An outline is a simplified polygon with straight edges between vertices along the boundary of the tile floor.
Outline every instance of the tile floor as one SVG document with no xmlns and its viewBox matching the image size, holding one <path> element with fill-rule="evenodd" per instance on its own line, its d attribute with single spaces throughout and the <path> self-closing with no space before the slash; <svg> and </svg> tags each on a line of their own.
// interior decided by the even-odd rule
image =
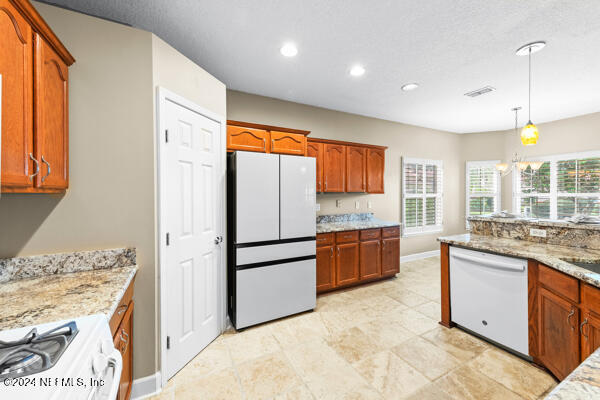
<svg viewBox="0 0 600 400">
<path fill-rule="evenodd" d="M 401 264 L 401 273 L 394 279 L 317 297 L 317 310 L 248 329 L 238 334 L 232 330 L 219 337 L 174 377 L 160 395 L 152 399 L 421 399 L 540 399 L 557 384 L 552 377 L 518 358 L 457 329 L 447 329 L 439 326 L 440 299 L 439 256 L 426 259 Z"/>
</svg>

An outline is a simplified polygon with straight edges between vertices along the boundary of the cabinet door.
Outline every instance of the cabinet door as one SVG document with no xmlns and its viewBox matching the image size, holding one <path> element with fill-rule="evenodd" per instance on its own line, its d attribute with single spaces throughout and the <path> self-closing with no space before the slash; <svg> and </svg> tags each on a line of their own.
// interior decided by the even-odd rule
<svg viewBox="0 0 600 400">
<path fill-rule="evenodd" d="M 1 122 L 1 183 L 3 189 L 25 188 L 34 186 L 28 175 L 33 173 L 32 169 L 33 163 L 29 158 L 34 156 L 33 151 L 33 41 L 31 28 L 25 20 L 8 0 L 0 0 L 0 75 L 2 75 Z"/>
<path fill-rule="evenodd" d="M 271 131 L 270 136 L 271 141 L 270 148 L 270 152 L 274 153 L 295 155 L 306 156 L 306 137 L 301 134 L 295 134 L 283 132 Z"/>
<path fill-rule="evenodd" d="M 542 287 L 538 287 L 538 346 L 539 358 L 548 369 L 560 380 L 564 379 L 569 373 L 580 364 L 580 353 L 579 310 L 577 306 Z"/>
<path fill-rule="evenodd" d="M 317 192 L 323 192 L 323 143 L 309 142 L 307 144 L 307 156 L 316 158 L 316 188 Z"/>
<path fill-rule="evenodd" d="M 594 351 L 600 347 L 600 318 L 588 311 L 587 310 L 583 316 L 583 320 L 580 325 L 581 341 L 581 350 L 582 348 L 581 362 L 591 355 Z"/>
<path fill-rule="evenodd" d="M 235 126 L 227 126 L 227 150 L 232 151 L 239 150 L 244 151 L 265 152 L 269 152 L 269 133 L 264 130 L 247 128 Z"/>
<path fill-rule="evenodd" d="M 36 177 L 36 186 L 51 189 L 66 189 L 68 185 L 68 67 L 47 43 L 36 33 L 35 48 L 35 133 L 34 137 L 36 150 L 36 157 L 40 164 L 40 172 Z"/>
<path fill-rule="evenodd" d="M 342 145 L 325 143 L 324 146 L 324 188 L 325 188 L 324 192 L 344 192 L 345 188 L 345 162 L 346 146 Z"/>
<path fill-rule="evenodd" d="M 317 247 L 316 254 L 316 289 L 318 293 L 331 289 L 335 287 L 335 269 L 334 246 L 330 245 L 331 246 Z"/>
<path fill-rule="evenodd" d="M 379 240 L 373 240 L 371 241 L 360 242 L 360 264 L 359 268 L 360 272 L 360 280 L 366 280 L 376 278 L 381 276 L 381 245 Z"/>
<path fill-rule="evenodd" d="M 335 262 L 336 270 L 336 286 L 341 286 L 351 284 L 357 282 L 359 279 L 359 247 L 358 243 L 347 243 L 345 244 L 337 244 L 336 249 L 337 254 Z"/>
<path fill-rule="evenodd" d="M 132 344 L 133 318 L 132 314 L 134 305 L 133 301 L 131 301 L 122 321 L 113 339 L 115 348 L 117 348 L 121 353 L 123 365 L 117 399 L 120 400 L 126 400 L 130 398 L 133 373 L 133 351 Z"/>
<path fill-rule="evenodd" d="M 384 193 L 384 177 L 385 155 L 385 151 L 382 149 L 373 149 L 369 148 L 367 151 L 366 170 L 367 190 L 368 193 Z"/>
<path fill-rule="evenodd" d="M 394 275 L 400 272 L 400 238 L 391 238 L 389 239 L 384 239 L 381 241 L 382 245 L 382 275 Z"/>
<path fill-rule="evenodd" d="M 366 148 L 354 146 L 346 146 L 346 192 L 366 192 Z"/>
</svg>

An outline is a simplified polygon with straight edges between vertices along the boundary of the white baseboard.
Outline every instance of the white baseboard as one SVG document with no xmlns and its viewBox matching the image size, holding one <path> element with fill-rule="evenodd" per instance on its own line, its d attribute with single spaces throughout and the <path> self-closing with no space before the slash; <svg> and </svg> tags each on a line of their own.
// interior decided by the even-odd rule
<svg viewBox="0 0 600 400">
<path fill-rule="evenodd" d="M 409 255 L 400 257 L 400 261 L 401 263 L 423 259 L 440 255 L 440 250 L 433 250 L 433 251 L 411 254 Z"/>
<path fill-rule="evenodd" d="M 147 398 L 160 392 L 161 388 L 161 378 L 160 371 L 155 373 L 155 374 L 134 380 L 132 386 L 131 399 L 135 400 L 139 400 Z"/>
</svg>

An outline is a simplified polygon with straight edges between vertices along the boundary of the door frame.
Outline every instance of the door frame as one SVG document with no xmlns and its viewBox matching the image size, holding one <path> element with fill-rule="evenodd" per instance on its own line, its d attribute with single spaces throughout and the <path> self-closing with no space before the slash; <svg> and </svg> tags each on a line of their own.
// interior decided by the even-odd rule
<svg viewBox="0 0 600 400">
<path fill-rule="evenodd" d="M 226 120 L 225 116 L 214 113 L 162 87 L 157 87 L 156 98 L 156 150 L 157 164 L 156 179 L 157 233 L 156 242 L 158 266 L 158 287 L 159 291 L 157 297 L 159 313 L 159 331 L 160 383 L 162 389 L 167 385 L 166 363 L 167 318 L 163 318 L 167 313 L 167 300 L 161 295 L 167 291 L 166 279 L 162 279 L 166 274 L 166 228 L 167 224 L 166 215 L 166 201 L 167 197 L 165 181 L 166 180 L 165 129 L 166 102 L 170 101 L 188 109 L 214 121 L 221 125 L 218 147 L 219 151 L 217 177 L 219 184 L 217 204 L 219 236 L 223 237 L 218 263 L 218 279 L 217 298 L 219 320 L 218 322 L 221 332 L 225 330 L 227 322 L 226 295 L 227 297 L 226 274 L 226 210 L 225 204 L 226 200 Z"/>
</svg>

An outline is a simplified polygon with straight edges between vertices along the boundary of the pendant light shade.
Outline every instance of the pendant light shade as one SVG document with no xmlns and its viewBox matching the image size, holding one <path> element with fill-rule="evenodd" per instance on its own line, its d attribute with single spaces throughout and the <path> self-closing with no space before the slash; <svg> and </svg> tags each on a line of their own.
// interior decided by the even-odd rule
<svg viewBox="0 0 600 400">
<path fill-rule="evenodd" d="M 524 146 L 534 145 L 537 143 L 539 136 L 539 132 L 537 126 L 530 121 L 529 121 L 525 127 L 521 131 L 520 135 L 521 141 Z"/>
</svg>

